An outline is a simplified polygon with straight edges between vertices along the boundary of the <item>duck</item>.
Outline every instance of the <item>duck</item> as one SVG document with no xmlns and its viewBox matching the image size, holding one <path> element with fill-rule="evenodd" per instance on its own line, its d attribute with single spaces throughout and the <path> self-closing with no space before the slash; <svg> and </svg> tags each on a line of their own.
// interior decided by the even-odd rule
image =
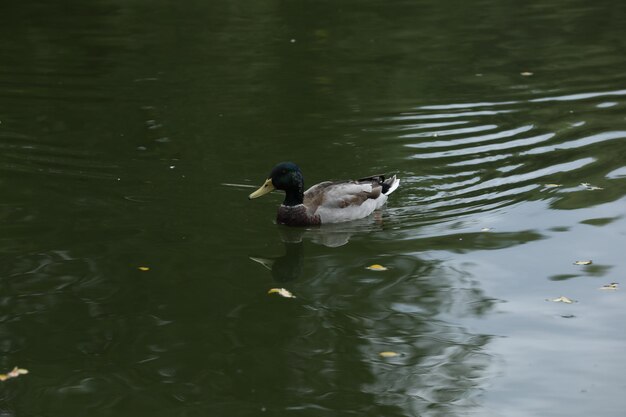
<svg viewBox="0 0 626 417">
<path fill-rule="evenodd" d="M 385 204 L 389 195 L 399 187 L 401 181 L 394 175 L 387 179 L 382 175 L 376 175 L 356 180 L 334 181 L 324 181 L 304 190 L 304 179 L 301 169 L 294 162 L 281 162 L 272 169 L 266 181 L 254 192 L 249 195 L 250 200 L 263 196 L 275 190 L 281 190 L 285 192 L 284 202 L 278 208 L 277 223 L 289 226 L 315 226 L 324 224 L 345 222 L 365 218 Z"/>
</svg>

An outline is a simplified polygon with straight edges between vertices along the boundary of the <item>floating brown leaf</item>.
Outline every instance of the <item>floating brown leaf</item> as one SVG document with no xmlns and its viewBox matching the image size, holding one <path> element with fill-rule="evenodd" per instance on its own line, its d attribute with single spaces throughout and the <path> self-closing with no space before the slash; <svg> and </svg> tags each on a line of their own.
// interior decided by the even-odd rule
<svg viewBox="0 0 626 417">
<path fill-rule="evenodd" d="M 617 282 L 611 282 L 613 283 L 603 285 L 603 286 L 598 289 L 605 290 L 616 290 L 619 288 Z"/>
</svg>

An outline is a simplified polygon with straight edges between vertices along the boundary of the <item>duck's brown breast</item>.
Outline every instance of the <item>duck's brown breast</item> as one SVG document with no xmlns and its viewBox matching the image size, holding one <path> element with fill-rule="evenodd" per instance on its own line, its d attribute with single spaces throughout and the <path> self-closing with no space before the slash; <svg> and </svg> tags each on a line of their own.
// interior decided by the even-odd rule
<svg viewBox="0 0 626 417">
<path fill-rule="evenodd" d="M 309 215 L 306 208 L 303 204 L 293 206 L 289 206 L 281 205 L 278 210 L 277 219 L 278 223 L 290 226 L 308 226 L 321 224 L 319 215 Z"/>
</svg>

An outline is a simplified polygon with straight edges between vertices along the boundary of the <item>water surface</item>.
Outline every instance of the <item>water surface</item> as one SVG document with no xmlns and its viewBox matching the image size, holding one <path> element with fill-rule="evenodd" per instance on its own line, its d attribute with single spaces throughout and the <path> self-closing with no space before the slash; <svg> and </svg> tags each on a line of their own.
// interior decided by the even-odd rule
<svg viewBox="0 0 626 417">
<path fill-rule="evenodd" d="M 72 416 L 77 415 L 174 416 L 621 416 L 626 405 L 623 352 L 626 344 L 624 290 L 599 290 L 605 283 L 624 282 L 626 230 L 626 8 L 620 2 L 560 0 L 541 3 L 428 1 L 263 2 L 71 1 L 60 5 L 34 0 L 0 7 L 0 228 L 0 373 L 19 365 L 31 373 L 0 383 L 0 411 L 5 416 Z M 296 231 L 274 224 L 279 194 L 248 202 L 250 187 L 260 185 L 276 161 L 293 160 L 301 166 L 308 186 L 326 179 L 354 178 L 381 172 L 397 173 L 403 183 L 380 213 L 354 223 Z M 289 288 L 295 300 L 266 295 L 273 287 Z M 375 262 L 389 268 L 382 273 L 364 269 Z M 561 295 L 577 301 L 571 304 L 550 302 Z M 591 265 L 573 265 L 577 260 L 593 260 Z M 399 353 L 390 359 L 379 352 Z"/>
</svg>

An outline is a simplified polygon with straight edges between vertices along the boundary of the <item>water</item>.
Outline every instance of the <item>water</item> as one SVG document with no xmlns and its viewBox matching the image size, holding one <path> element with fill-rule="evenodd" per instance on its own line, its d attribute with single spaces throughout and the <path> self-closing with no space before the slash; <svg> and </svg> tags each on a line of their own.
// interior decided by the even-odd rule
<svg viewBox="0 0 626 417">
<path fill-rule="evenodd" d="M 0 79 L 0 373 L 19 365 L 31 373 L 0 383 L 0 413 L 7 416 L 117 415 L 122 416 L 571 416 L 624 414 L 625 290 L 600 290 L 601 285 L 624 281 L 626 162 L 626 9 L 620 2 L 565 0 L 540 3 L 486 2 L 234 2 L 102 1 L 57 4 L 33 0 L 0 7 Z M 404 181 L 381 213 L 358 222 L 309 230 L 292 230 L 273 224 L 279 194 L 248 202 L 247 195 L 281 159 L 300 164 L 307 183 L 394 171 Z M 274 286 L 291 290 L 295 300 L 266 295 Z M 364 269 L 375 262 L 390 268 L 382 273 Z M 550 302 L 561 295 L 577 301 L 571 304 Z M 385 350 L 399 354 L 391 359 L 378 355 Z M 589 258 L 591 266 L 572 264 Z"/>
</svg>

